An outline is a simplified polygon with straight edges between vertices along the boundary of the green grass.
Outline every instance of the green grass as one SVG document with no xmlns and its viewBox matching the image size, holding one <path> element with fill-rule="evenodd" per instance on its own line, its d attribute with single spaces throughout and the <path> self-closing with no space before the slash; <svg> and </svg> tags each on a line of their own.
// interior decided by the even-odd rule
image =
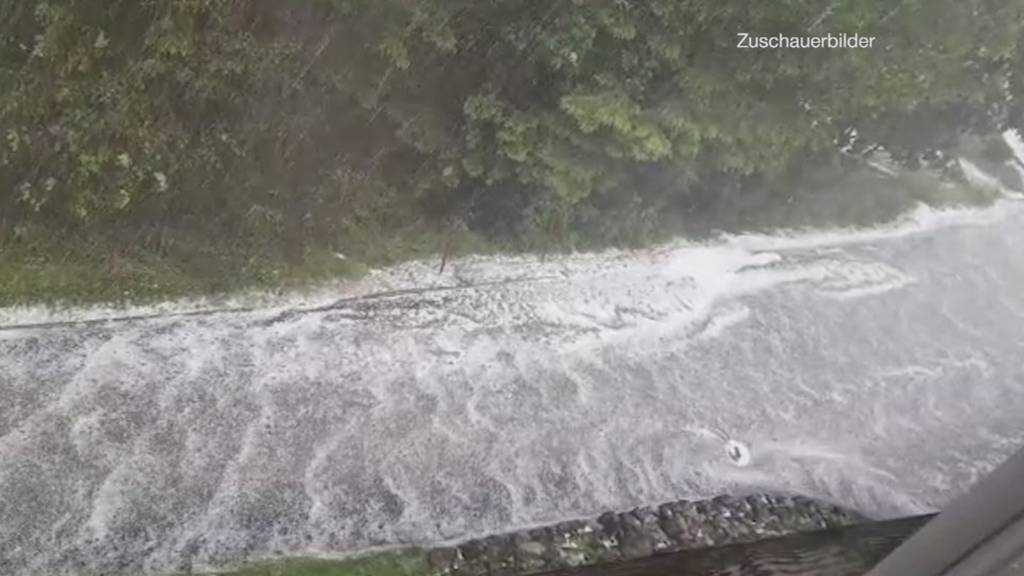
<svg viewBox="0 0 1024 576">
<path fill-rule="evenodd" d="M 419 258 L 439 258 L 447 248 L 452 256 L 510 251 L 559 252 L 568 249 L 594 249 L 614 245 L 641 246 L 676 235 L 704 238 L 718 230 L 743 231 L 812 226 L 864 226 L 889 221 L 918 202 L 934 205 L 984 204 L 995 199 L 995 191 L 948 183 L 926 172 L 905 172 L 896 177 L 883 176 L 869 170 L 847 173 L 826 170 L 789 190 L 786 202 L 780 190 L 752 190 L 743 196 L 705 207 L 699 216 L 675 226 L 654 227 L 635 239 L 617 228 L 593 230 L 591 236 L 609 239 L 606 243 L 582 238 L 553 238 L 529 229 L 514 245 L 487 241 L 465 230 L 449 237 L 449 230 L 421 224 L 390 231 L 382 224 L 350 232 L 347 238 L 289 253 L 286 242 L 272 234 L 253 233 L 246 239 L 225 237 L 217 231 L 178 231 L 160 244 L 138 234 L 80 234 L 47 230 L 39 226 L 25 226 L 0 237 L 0 307 L 34 304 L 77 305 L 96 303 L 147 303 L 193 296 L 209 296 L 246 290 L 300 289 L 338 278 L 357 278 L 369 269 Z M 624 216 L 616 226 L 630 228 L 642 225 Z"/>
<path fill-rule="evenodd" d="M 339 561 L 303 559 L 291 559 L 278 562 L 270 562 L 251 565 L 232 572 L 218 572 L 223 576 L 420 576 L 428 574 L 429 570 L 424 554 L 419 551 L 407 551 L 396 553 L 385 553 Z"/>
<path fill-rule="evenodd" d="M 390 235 L 358 238 L 344 244 L 344 260 L 337 257 L 338 249 L 310 246 L 298 257 L 286 254 L 277 241 L 245 242 L 201 235 L 180 234 L 170 246 L 158 251 L 149 243 L 113 239 L 108 236 L 52 233 L 41 228 L 25 228 L 15 237 L 0 239 L 0 307 L 44 303 L 62 305 L 77 305 L 95 303 L 147 303 L 192 296 L 209 296 L 249 289 L 279 289 L 300 288 L 337 278 L 358 278 L 370 268 L 441 254 L 447 241 L 446 232 L 433 229 L 412 228 Z M 467 233 L 455 237 L 450 246 L 454 254 L 491 252 L 497 248 Z"/>
<path fill-rule="evenodd" d="M 142 248 L 133 248 L 119 251 L 110 243 L 98 238 L 68 238 L 10 245 L 0 252 L 0 304 L 6 306 L 41 302 L 75 304 L 95 302 L 148 302 L 192 294 L 208 294 L 228 291 L 250 286 L 272 285 L 282 280 L 284 267 L 261 256 L 227 252 L 197 251 L 194 258 L 175 255 L 164 255 Z"/>
</svg>

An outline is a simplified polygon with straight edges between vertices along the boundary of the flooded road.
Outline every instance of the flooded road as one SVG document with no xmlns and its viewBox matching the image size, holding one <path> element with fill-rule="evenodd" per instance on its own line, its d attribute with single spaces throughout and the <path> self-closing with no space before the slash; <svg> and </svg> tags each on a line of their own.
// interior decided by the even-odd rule
<svg viewBox="0 0 1024 576">
<path fill-rule="evenodd" d="M 186 304 L 130 311 L 4 311 L 0 331 L 0 573 L 17 575 L 137 570 L 162 571 L 274 554 L 344 552 L 377 546 L 450 540 L 652 502 L 770 489 L 821 497 L 881 518 L 938 509 L 1024 443 L 1024 203 L 1009 198 L 985 209 L 920 210 L 892 225 L 873 229 L 723 237 L 713 242 L 554 258 L 471 258 L 455 262 L 439 277 L 435 262 L 409 264 L 305 295 L 245 303 L 244 309 L 213 311 Z"/>
</svg>

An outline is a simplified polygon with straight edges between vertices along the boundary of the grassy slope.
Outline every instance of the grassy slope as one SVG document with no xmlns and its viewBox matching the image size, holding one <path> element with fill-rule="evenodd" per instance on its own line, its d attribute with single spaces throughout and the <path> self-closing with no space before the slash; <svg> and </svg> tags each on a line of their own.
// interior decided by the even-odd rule
<svg viewBox="0 0 1024 576">
<path fill-rule="evenodd" d="M 255 288 L 270 289 L 302 287 L 335 278 L 357 278 L 369 268 L 439 254 L 448 242 L 441 232 L 434 230 L 410 230 L 385 238 L 373 238 L 351 245 L 341 260 L 333 250 L 310 248 L 299 263 L 287 258 L 278 247 L 254 245 L 242 246 L 226 241 L 191 239 L 184 237 L 170 249 L 160 252 L 141 243 L 127 243 L 102 236 L 55 235 L 43 230 L 29 230 L 16 240 L 0 243 L 0 307 L 42 303 L 76 304 L 129 302 L 138 303 L 162 301 L 186 296 L 211 295 Z M 453 254 L 491 251 L 497 248 L 465 233 L 449 241 Z"/>
<path fill-rule="evenodd" d="M 75 304 L 132 302 L 144 303 L 198 295 L 210 295 L 249 289 L 299 288 L 334 278 L 358 277 L 370 267 L 384 266 L 411 259 L 438 256 L 447 248 L 453 255 L 492 252 L 515 247 L 494 245 L 466 231 L 449 238 L 445 230 L 421 227 L 388 234 L 380 230 L 347 239 L 342 260 L 327 248 L 309 248 L 299 263 L 285 255 L 279 243 L 265 240 L 242 244 L 228 239 L 180 233 L 170 247 L 158 253 L 149 242 L 115 241 L 105 236 L 58 235 L 43 229 L 26 229 L 16 238 L 0 239 L 0 307 L 41 303 Z M 999 193 L 960 184 L 941 183 L 935 176 L 921 172 L 890 177 L 869 171 L 837 177 L 832 173 L 793 188 L 787 201 L 778 201 L 778 190 L 759 194 L 755 191 L 737 200 L 703 208 L 700 216 L 692 215 L 678 232 L 703 235 L 719 230 L 737 231 L 814 226 L 864 226 L 887 221 L 920 202 L 935 205 L 988 203 Z M 521 246 L 557 248 L 548 240 L 535 238 Z"/>
</svg>

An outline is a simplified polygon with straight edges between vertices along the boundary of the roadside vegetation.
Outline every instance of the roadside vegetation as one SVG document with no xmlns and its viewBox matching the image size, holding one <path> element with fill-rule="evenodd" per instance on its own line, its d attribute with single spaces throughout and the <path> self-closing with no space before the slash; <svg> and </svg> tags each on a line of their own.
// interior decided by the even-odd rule
<svg viewBox="0 0 1024 576">
<path fill-rule="evenodd" d="M 764 213 L 814 195 L 794 191 L 851 170 L 864 170 L 864 157 L 880 147 L 908 169 L 926 165 L 956 177 L 950 154 L 963 136 L 1024 127 L 1024 7 L 1016 0 L 845 1 L 715 2 L 580 0 L 173 0 L 10 0 L 0 4 L 0 304 L 143 300 L 254 287 L 294 286 L 423 255 L 463 251 L 576 249 L 612 245 L 642 245 L 672 234 L 700 234 L 717 225 L 749 226 L 743 213 Z M 801 35 L 857 33 L 878 38 L 871 50 L 737 50 L 738 33 Z M 895 197 L 850 213 L 884 215 L 904 201 Z"/>
</svg>

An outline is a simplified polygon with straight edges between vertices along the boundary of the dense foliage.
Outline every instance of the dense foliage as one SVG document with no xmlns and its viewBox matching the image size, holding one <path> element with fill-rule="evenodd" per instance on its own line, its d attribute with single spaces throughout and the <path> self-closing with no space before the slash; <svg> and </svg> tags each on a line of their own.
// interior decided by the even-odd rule
<svg viewBox="0 0 1024 576">
<path fill-rule="evenodd" d="M 963 132 L 1024 125 L 1024 5 L 1018 0 L 714 0 L 305 0 L 7 0 L 0 7 L 0 234 L 11 236 L 28 224 L 63 230 L 132 230 L 134 240 L 159 242 L 168 228 L 247 242 L 278 242 L 299 260 L 311 244 L 343 249 L 367 234 L 428 222 L 459 222 L 482 234 L 522 239 L 540 235 L 621 241 L 723 194 L 742 195 L 751 183 L 791 178 L 807 165 L 880 144 L 908 164 L 935 157 Z M 737 50 L 737 33 L 799 35 L 850 32 L 877 37 L 874 49 Z"/>
</svg>

